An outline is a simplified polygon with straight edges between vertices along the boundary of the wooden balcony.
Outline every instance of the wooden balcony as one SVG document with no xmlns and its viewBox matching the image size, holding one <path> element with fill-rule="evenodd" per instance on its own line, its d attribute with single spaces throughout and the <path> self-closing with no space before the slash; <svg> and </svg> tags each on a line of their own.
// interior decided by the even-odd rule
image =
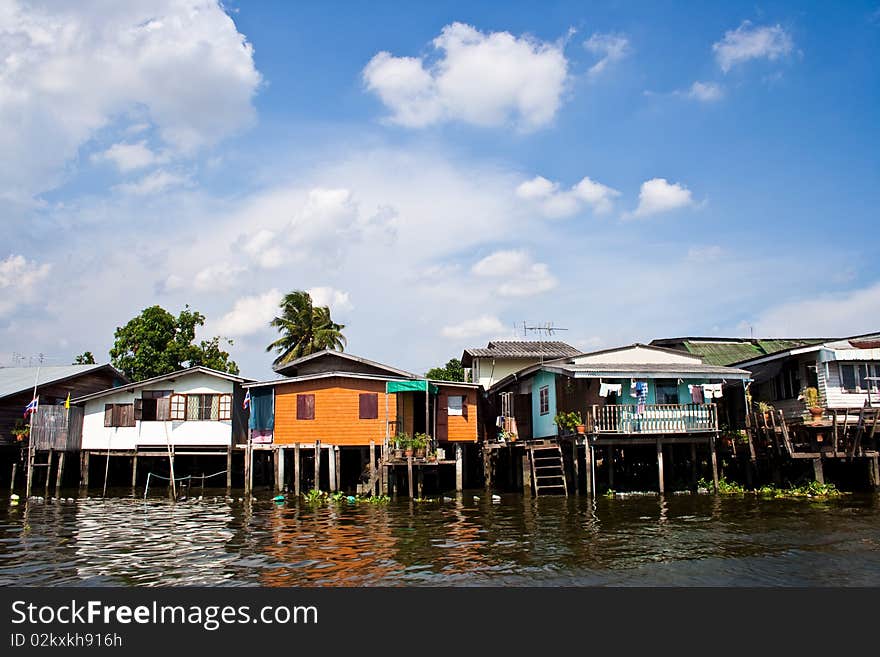
<svg viewBox="0 0 880 657">
<path fill-rule="evenodd" d="M 719 430 L 716 404 L 646 404 L 641 406 L 635 405 L 610 405 L 593 405 L 589 419 L 588 432 L 596 434 L 639 435 L 648 434 L 683 434 L 713 432 Z"/>
</svg>

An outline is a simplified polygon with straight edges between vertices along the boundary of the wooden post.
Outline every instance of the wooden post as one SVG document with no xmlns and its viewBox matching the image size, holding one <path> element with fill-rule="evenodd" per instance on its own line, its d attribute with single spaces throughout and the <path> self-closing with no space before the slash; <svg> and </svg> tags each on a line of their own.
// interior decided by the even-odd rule
<svg viewBox="0 0 880 657">
<path fill-rule="evenodd" d="M 301 492 L 301 463 L 300 446 L 298 442 L 294 446 L 294 492 L 298 497 Z"/>
<path fill-rule="evenodd" d="M 48 451 L 48 458 L 46 466 L 46 474 L 44 491 L 44 495 L 48 500 L 51 480 L 52 463 L 53 459 L 54 451 L 51 447 Z"/>
<path fill-rule="evenodd" d="M 369 448 L 369 474 L 371 485 L 370 495 L 372 495 L 376 493 L 376 453 L 376 447 L 375 442 L 371 440 Z"/>
<path fill-rule="evenodd" d="M 577 439 L 575 436 L 572 440 L 572 452 L 573 474 L 573 488 L 576 495 L 579 493 L 580 483 Z"/>
<path fill-rule="evenodd" d="M 656 452 L 658 471 L 659 492 L 662 496 L 665 492 L 664 473 L 664 469 L 663 446 L 661 440 L 657 438 L 656 445 Z"/>
<path fill-rule="evenodd" d="M 10 493 L 14 492 L 16 478 L 18 465 L 18 461 L 14 461 L 12 465 L 11 477 L 10 482 Z"/>
<path fill-rule="evenodd" d="M 337 468 L 337 463 L 335 446 L 328 446 L 328 468 L 329 490 L 334 493 L 337 489 L 337 478 L 336 474 Z"/>
<path fill-rule="evenodd" d="M 880 484 L 880 457 L 874 456 L 869 460 L 870 482 L 871 486 L 876 489 Z"/>
<path fill-rule="evenodd" d="M 28 449 L 28 451 L 26 481 L 26 498 L 31 498 L 33 479 L 33 472 L 34 450 L 32 444 Z"/>
<path fill-rule="evenodd" d="M 385 495 L 389 495 L 389 466 L 386 465 L 383 458 L 383 462 L 379 464 L 380 470 L 379 477 L 380 475 L 380 488 L 381 494 Z M 383 446 L 383 453 L 385 453 L 385 449 Z"/>
<path fill-rule="evenodd" d="M 691 484 L 694 489 L 696 489 L 698 477 L 697 475 L 698 469 L 696 443 L 691 443 L 690 447 L 691 461 Z"/>
<path fill-rule="evenodd" d="M 86 450 L 82 450 L 80 458 L 81 458 L 81 463 L 80 486 L 82 489 L 87 491 L 89 486 L 90 451 Z"/>
<path fill-rule="evenodd" d="M 815 481 L 820 484 L 825 484 L 823 465 L 821 457 L 812 459 L 812 463 L 813 467 Z"/>
<path fill-rule="evenodd" d="M 408 494 L 412 500 L 414 496 L 413 481 L 413 471 L 412 456 L 408 456 L 407 459 L 408 488 Z"/>
<path fill-rule="evenodd" d="M 424 472 L 424 467 L 420 465 L 417 469 L 417 489 L 419 499 L 423 498 Z"/>
<path fill-rule="evenodd" d="M 105 463 L 105 469 L 103 486 L 102 491 L 102 497 L 106 497 L 109 475 L 110 450 L 108 445 Z M 171 474 L 171 482 L 172 490 L 174 490 L 174 472 L 172 467 Z M 176 500 L 176 493 L 174 497 Z"/>
<path fill-rule="evenodd" d="M 710 455 L 713 479 L 713 483 L 716 493 L 718 490 L 718 483 L 719 479 L 718 474 L 717 458 L 716 449 L 715 437 L 713 434 L 709 439 L 709 443 Z"/>
<path fill-rule="evenodd" d="M 454 448 L 455 452 L 455 484 L 457 493 L 463 490 L 464 475 L 463 450 L 461 443 L 456 443 Z"/>
<path fill-rule="evenodd" d="M 136 451 L 132 459 L 132 466 L 131 487 L 136 489 L 137 481 L 138 455 Z"/>
<path fill-rule="evenodd" d="M 522 469 L 522 478 L 523 494 L 531 494 L 531 475 L 529 459 L 527 451 L 524 448 L 521 459 Z"/>
<path fill-rule="evenodd" d="M 276 483 L 276 490 L 281 493 L 285 487 L 286 472 L 285 474 L 286 458 L 285 450 L 282 446 L 278 446 L 275 453 L 278 462 L 277 466 L 278 474 L 278 479 Z"/>
<path fill-rule="evenodd" d="M 253 446 L 249 441 L 245 450 L 245 495 L 247 500 L 251 499 L 253 488 Z"/>
<path fill-rule="evenodd" d="M 491 449 L 484 445 L 483 454 L 484 478 L 484 486 L 489 491 L 492 487 L 492 469 L 491 464 L 492 460 Z"/>
<path fill-rule="evenodd" d="M 232 460 L 233 448 L 230 444 L 227 451 L 226 468 L 226 482 L 227 496 L 230 494 L 232 486 Z"/>
<path fill-rule="evenodd" d="M 64 467 L 66 458 L 66 451 L 60 451 L 58 458 L 55 492 L 56 497 L 60 497 L 60 491 L 62 486 L 63 478 Z"/>
<path fill-rule="evenodd" d="M 333 448 L 335 455 L 335 488 L 340 491 L 342 490 L 341 483 L 342 476 L 341 475 L 341 449 L 338 445 Z"/>
<path fill-rule="evenodd" d="M 314 490 L 320 490 L 320 463 L 321 459 L 320 450 L 320 441 L 316 441 L 314 445 Z"/>
<path fill-rule="evenodd" d="M 593 450 L 588 437 L 585 442 L 585 490 L 588 495 L 595 495 L 593 476 Z"/>
<path fill-rule="evenodd" d="M 609 445 L 606 449 L 606 459 L 608 463 L 608 482 L 609 490 L 613 490 L 614 486 L 614 448 Z"/>
</svg>

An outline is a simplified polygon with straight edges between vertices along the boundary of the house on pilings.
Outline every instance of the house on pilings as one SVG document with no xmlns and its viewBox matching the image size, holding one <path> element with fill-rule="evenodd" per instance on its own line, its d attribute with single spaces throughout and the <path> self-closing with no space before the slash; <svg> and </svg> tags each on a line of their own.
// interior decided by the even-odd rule
<svg viewBox="0 0 880 657">
<path fill-rule="evenodd" d="M 248 384 L 253 406 L 251 429 L 253 458 L 273 461 L 275 488 L 299 493 L 311 489 L 368 493 L 404 491 L 413 494 L 425 484 L 442 489 L 465 486 L 465 464 L 469 453 L 476 453 L 480 422 L 477 384 L 428 380 L 401 369 L 347 353 L 325 350 L 276 365 L 274 369 L 283 378 Z M 426 435 L 424 453 L 417 449 L 410 457 L 396 450 L 396 437 Z"/>
<path fill-rule="evenodd" d="M 745 412 L 745 384 L 751 375 L 743 369 L 708 364 L 699 356 L 657 346 L 636 344 L 540 363 L 506 376 L 488 390 L 495 407 L 500 409 L 498 434 L 492 442 L 499 460 L 527 487 L 538 493 L 571 492 L 582 488 L 594 493 L 603 489 L 658 489 L 661 493 L 672 487 L 695 486 L 697 476 L 707 467 L 716 480 L 715 444 L 724 426 L 739 423 Z M 561 429 L 556 422 L 559 413 L 575 413 L 580 427 Z"/>
</svg>

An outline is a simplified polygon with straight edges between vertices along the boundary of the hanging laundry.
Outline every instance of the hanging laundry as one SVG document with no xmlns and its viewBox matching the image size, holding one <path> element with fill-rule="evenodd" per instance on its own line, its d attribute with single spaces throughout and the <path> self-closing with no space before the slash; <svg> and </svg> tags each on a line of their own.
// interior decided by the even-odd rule
<svg viewBox="0 0 880 657">
<path fill-rule="evenodd" d="M 703 404 L 704 402 L 703 388 L 698 385 L 690 385 L 688 386 L 692 399 L 692 403 L 697 404 Z"/>
<path fill-rule="evenodd" d="M 637 413 L 644 413 L 647 399 L 647 392 L 648 390 L 647 383 L 639 380 L 635 385 L 637 404 Z"/>
<path fill-rule="evenodd" d="M 612 393 L 617 395 L 621 395 L 622 385 L 620 384 L 611 384 L 601 383 L 600 386 L 599 395 L 602 397 L 606 397 Z"/>
<path fill-rule="evenodd" d="M 716 399 L 722 397 L 722 384 L 705 384 L 702 386 L 705 399 Z"/>
</svg>

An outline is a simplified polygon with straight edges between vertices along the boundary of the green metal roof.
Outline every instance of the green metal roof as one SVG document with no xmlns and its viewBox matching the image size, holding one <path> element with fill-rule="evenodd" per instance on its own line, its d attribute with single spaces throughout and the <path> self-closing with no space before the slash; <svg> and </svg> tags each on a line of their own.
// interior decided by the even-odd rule
<svg viewBox="0 0 880 657">
<path fill-rule="evenodd" d="M 778 352 L 818 343 L 819 340 L 763 339 L 753 341 L 731 342 L 705 341 L 683 341 L 682 344 L 688 352 L 703 357 L 705 363 L 725 366 L 742 361 Z"/>
</svg>

